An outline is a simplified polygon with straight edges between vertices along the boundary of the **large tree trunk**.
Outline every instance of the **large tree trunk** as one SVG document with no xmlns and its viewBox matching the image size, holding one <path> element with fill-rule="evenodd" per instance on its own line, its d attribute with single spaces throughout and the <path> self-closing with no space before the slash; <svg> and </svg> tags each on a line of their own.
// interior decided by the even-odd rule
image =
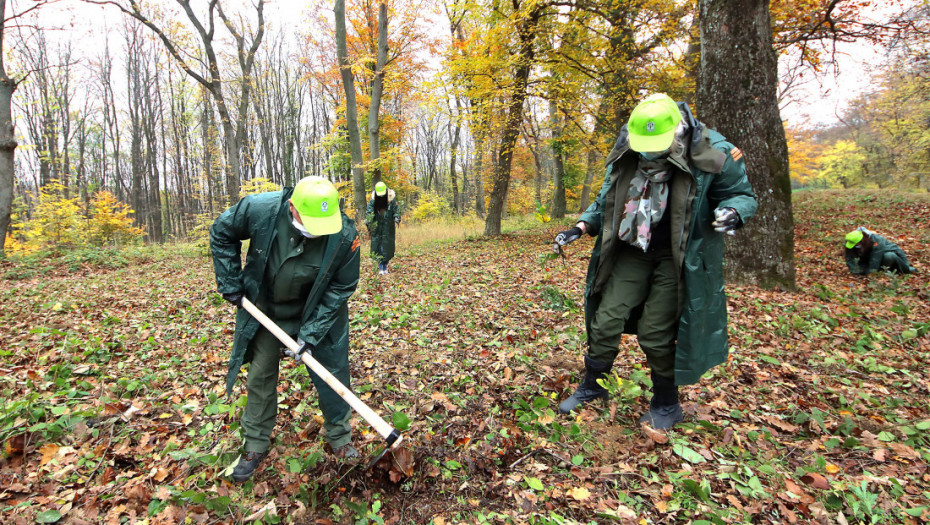
<svg viewBox="0 0 930 525">
<path fill-rule="evenodd" d="M 536 4 L 517 25 L 516 31 L 519 39 L 519 46 L 514 62 L 517 64 L 514 71 L 513 85 L 494 166 L 493 183 L 484 230 L 485 236 L 495 236 L 501 234 L 501 222 L 510 181 L 513 155 L 523 116 L 523 107 L 527 94 L 528 77 L 534 61 L 534 41 L 536 34 L 536 27 L 544 9 L 544 5 Z"/>
<path fill-rule="evenodd" d="M 350 154 L 351 154 L 354 203 L 356 211 L 355 218 L 357 222 L 364 221 L 367 202 L 364 176 L 363 159 L 358 128 L 356 99 L 354 79 L 348 57 L 346 38 L 345 0 L 335 0 L 334 10 L 335 16 L 337 52 L 337 57 L 346 98 L 346 123 L 350 145 Z"/>
<path fill-rule="evenodd" d="M 388 30 L 387 7 L 386 2 L 381 2 L 379 6 L 378 25 L 378 39 L 376 55 L 376 63 L 371 86 L 370 102 L 368 124 L 371 171 L 372 175 L 371 180 L 372 186 L 381 180 L 380 151 L 380 108 L 384 84 L 384 68 L 387 61 L 388 47 Z"/>
<path fill-rule="evenodd" d="M 2 57 L 0 60 L 0 254 L 4 254 L 6 236 L 10 227 L 14 185 L 14 154 L 17 143 L 14 130 L 11 107 L 12 103 L 12 96 L 17 86 L 16 82 L 8 77 L 2 65 Z M 0 33 L 2 33 L 2 21 L 4 20 L 5 0 L 0 0 Z M 0 37 L 0 58 L 3 53 L 2 44 L 2 37 Z"/>
<path fill-rule="evenodd" d="M 736 236 L 728 240 L 726 273 L 728 278 L 737 282 L 756 283 L 765 287 L 794 288 L 795 282 L 793 223 L 787 144 L 777 102 L 777 63 L 773 46 L 768 0 L 699 0 L 701 59 L 697 100 L 701 120 L 719 131 L 744 152 L 747 171 L 759 203 L 758 213 Z"/>
<path fill-rule="evenodd" d="M 5 242 L 10 226 L 14 184 L 14 153 L 17 146 L 12 117 L 12 97 L 18 83 L 10 78 L 5 71 L 4 60 L 5 51 L 3 45 L 6 0 L 0 0 L 0 256 L 5 256 Z"/>
</svg>

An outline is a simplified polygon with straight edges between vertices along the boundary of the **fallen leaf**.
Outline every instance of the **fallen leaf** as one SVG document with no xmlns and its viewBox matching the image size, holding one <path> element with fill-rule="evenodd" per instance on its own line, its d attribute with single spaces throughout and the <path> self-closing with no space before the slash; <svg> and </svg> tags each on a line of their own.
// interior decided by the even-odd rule
<svg viewBox="0 0 930 525">
<path fill-rule="evenodd" d="M 44 465 L 50 462 L 57 454 L 59 449 L 59 445 L 52 443 L 48 443 L 39 448 L 38 451 L 43 455 L 40 461 L 40 465 Z"/>
<path fill-rule="evenodd" d="M 275 502 L 272 500 L 248 516 L 244 518 L 244 521 L 248 522 L 260 520 L 264 520 L 266 517 L 277 516 L 277 510 Z"/>
<path fill-rule="evenodd" d="M 818 489 L 825 490 L 830 489 L 830 484 L 826 478 L 822 475 L 818 473 L 807 473 L 799 479 L 804 483 Z"/>
<path fill-rule="evenodd" d="M 640 427 L 645 435 L 650 439 L 657 444 L 664 444 L 668 443 L 669 439 L 668 435 L 666 433 L 654 429 L 648 425 L 644 424 L 640 426 Z"/>
<path fill-rule="evenodd" d="M 579 501 L 583 501 L 589 498 L 591 494 L 589 490 L 583 487 L 577 487 L 568 490 L 567 494 L 573 498 Z"/>
<path fill-rule="evenodd" d="M 775 416 L 771 415 L 765 415 L 761 418 L 773 426 L 785 432 L 791 433 L 795 433 L 798 429 L 798 427 L 783 420 Z"/>
</svg>

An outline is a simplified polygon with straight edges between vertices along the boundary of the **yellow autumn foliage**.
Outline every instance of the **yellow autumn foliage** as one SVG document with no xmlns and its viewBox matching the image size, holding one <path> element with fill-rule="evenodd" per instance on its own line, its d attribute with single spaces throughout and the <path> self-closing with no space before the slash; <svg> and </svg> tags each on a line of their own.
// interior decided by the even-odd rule
<svg viewBox="0 0 930 525">
<path fill-rule="evenodd" d="M 117 200 L 115 196 L 107 191 L 99 191 L 94 196 L 90 204 L 90 212 L 87 221 L 88 242 L 96 246 L 100 246 L 112 243 L 121 244 L 136 238 L 142 237 L 145 233 L 141 228 L 134 227 L 131 215 L 134 211 L 127 205 Z"/>
</svg>

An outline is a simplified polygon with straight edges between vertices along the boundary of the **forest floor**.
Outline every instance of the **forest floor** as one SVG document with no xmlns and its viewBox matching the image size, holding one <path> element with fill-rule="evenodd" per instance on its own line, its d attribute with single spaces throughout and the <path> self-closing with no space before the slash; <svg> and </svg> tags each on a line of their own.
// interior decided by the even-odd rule
<svg viewBox="0 0 930 525">
<path fill-rule="evenodd" d="M 581 374 L 584 331 L 582 296 L 591 238 L 567 247 L 567 259 L 541 262 L 561 224 L 550 223 L 496 238 L 432 244 L 402 251 L 382 278 L 366 258 L 358 291 L 351 301 L 353 389 L 375 410 L 405 430 L 406 448 L 366 471 L 366 457 L 380 449 L 380 438 L 359 418 L 353 420 L 361 460 L 339 463 L 323 449 L 315 394 L 303 368 L 284 365 L 280 385 L 280 412 L 271 454 L 252 481 L 235 485 L 222 477 L 241 445 L 237 418 L 245 399 L 240 385 L 231 399 L 224 395 L 224 378 L 233 332 L 233 309 L 216 294 L 211 261 L 194 246 L 174 246 L 123 252 L 80 252 L 47 260 L 0 261 L 0 522 L 5 523 L 435 523 L 925 523 L 930 519 L 930 196 L 858 191 L 795 194 L 797 292 L 729 286 L 731 359 L 681 391 L 686 421 L 667 434 L 642 429 L 635 423 L 649 402 L 645 359 L 632 338 L 624 339 L 608 406 L 559 417 L 556 404 L 572 392 Z M 859 225 L 867 225 L 903 247 L 920 275 L 852 277 L 845 268 L 841 248 L 844 233 Z"/>
</svg>

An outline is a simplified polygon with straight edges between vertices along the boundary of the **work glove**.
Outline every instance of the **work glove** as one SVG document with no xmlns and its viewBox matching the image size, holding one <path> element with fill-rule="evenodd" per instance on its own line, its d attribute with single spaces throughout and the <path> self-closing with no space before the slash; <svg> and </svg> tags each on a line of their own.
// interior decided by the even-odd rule
<svg viewBox="0 0 930 525">
<path fill-rule="evenodd" d="M 564 231 L 557 234 L 554 239 L 554 251 L 559 252 L 561 247 L 577 240 L 583 233 L 581 229 L 577 226 L 576 226 L 568 230 Z"/>
<path fill-rule="evenodd" d="M 401 220 L 401 217 L 397 215 L 394 216 L 394 221 L 396 224 L 400 224 Z"/>
<path fill-rule="evenodd" d="M 238 307 L 242 306 L 243 292 L 232 292 L 230 293 L 223 293 L 222 297 L 229 302 Z"/>
<path fill-rule="evenodd" d="M 292 351 L 289 349 L 285 351 L 285 355 L 292 357 L 299 362 L 303 361 L 302 360 L 302 356 L 305 352 L 308 355 L 312 355 L 312 351 L 314 350 L 314 346 L 309 343 L 303 341 L 298 339 L 300 346 L 296 352 Z"/>
<path fill-rule="evenodd" d="M 557 234 L 554 240 L 556 244 L 560 246 L 564 246 L 578 239 L 583 233 L 581 229 L 577 225 L 575 227 Z"/>
<path fill-rule="evenodd" d="M 716 232 L 734 234 L 732 233 L 740 224 L 740 218 L 735 209 L 728 207 L 719 208 L 719 207 L 714 210 L 715 221 L 712 224 Z"/>
</svg>

